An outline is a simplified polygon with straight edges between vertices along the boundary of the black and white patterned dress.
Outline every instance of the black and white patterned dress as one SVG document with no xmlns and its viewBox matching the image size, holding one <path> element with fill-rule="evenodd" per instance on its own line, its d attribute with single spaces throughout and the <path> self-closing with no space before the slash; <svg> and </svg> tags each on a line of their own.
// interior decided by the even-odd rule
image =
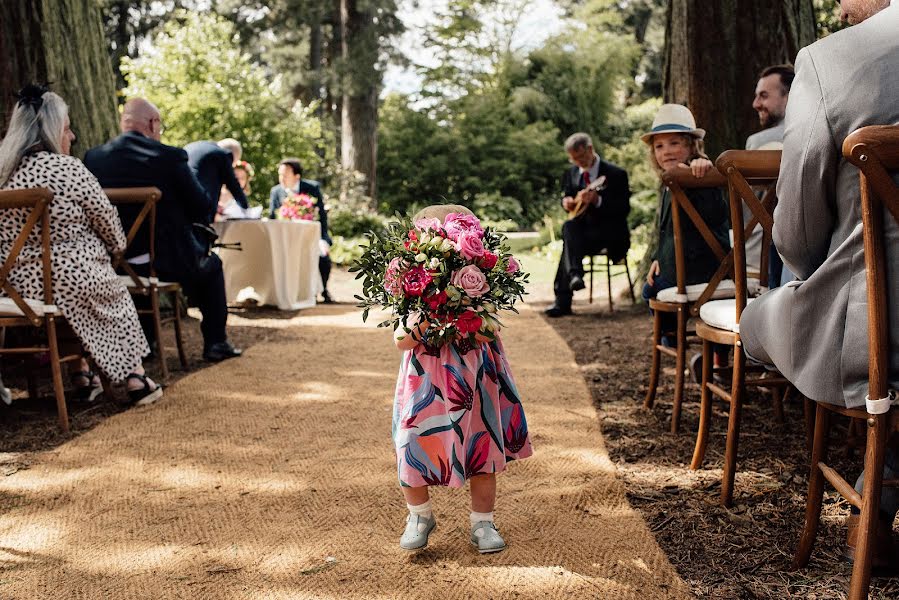
<svg viewBox="0 0 899 600">
<path fill-rule="evenodd" d="M 112 381 L 120 381 L 140 365 L 143 357 L 149 353 L 149 346 L 141 328 L 132 298 L 111 267 L 110 253 L 124 249 L 126 239 L 117 211 L 111 204 L 97 180 L 77 158 L 48 152 L 39 152 L 25 157 L 2 189 L 47 188 L 55 194 L 50 206 L 51 261 L 54 304 L 59 308 L 87 351 Z M 40 232 L 37 228 L 30 237 L 10 275 L 11 284 L 27 298 L 43 301 L 43 287 L 40 257 Z M 8 256 L 15 238 L 26 222 L 28 208 L 6 212 L 0 227 L 0 257 Z"/>
</svg>

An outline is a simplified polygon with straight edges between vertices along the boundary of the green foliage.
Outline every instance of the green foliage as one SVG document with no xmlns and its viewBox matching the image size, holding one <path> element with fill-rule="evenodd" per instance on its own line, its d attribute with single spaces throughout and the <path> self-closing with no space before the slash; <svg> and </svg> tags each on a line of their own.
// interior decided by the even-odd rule
<svg viewBox="0 0 899 600">
<path fill-rule="evenodd" d="M 376 213 L 365 211 L 355 211 L 341 208 L 330 211 L 328 218 L 329 231 L 334 235 L 350 238 L 363 236 L 366 232 L 382 230 L 386 224 L 386 218 Z"/>
<path fill-rule="evenodd" d="M 367 240 L 364 236 L 346 237 L 338 235 L 332 235 L 332 239 L 333 243 L 330 250 L 330 258 L 335 265 L 347 266 L 351 265 L 362 257 Z"/>
<path fill-rule="evenodd" d="M 268 198 L 264 191 L 277 183 L 277 162 L 286 155 L 299 157 L 308 171 L 317 172 L 329 158 L 333 160 L 333 143 L 327 139 L 320 122 L 313 114 L 314 107 L 291 102 L 284 105 L 285 91 L 278 76 L 271 79 L 265 69 L 240 50 L 239 39 L 232 24 L 217 15 L 178 11 L 149 46 L 137 59 L 123 58 L 121 67 L 129 84 L 124 93 L 128 97 L 143 96 L 160 107 L 165 125 L 164 143 L 180 146 L 195 140 L 234 137 L 242 142 L 245 159 L 257 168 L 253 187 L 259 191 L 252 199 L 255 204 L 267 204 Z"/>
<path fill-rule="evenodd" d="M 848 25 L 840 21 L 840 8 L 837 0 L 814 0 L 814 6 L 817 30 L 817 36 L 819 39 L 844 28 Z"/>
<path fill-rule="evenodd" d="M 506 220 L 516 222 L 522 218 L 523 214 L 521 203 L 514 198 L 502 195 L 497 192 L 483 192 L 475 195 L 472 207 L 473 212 L 482 220 L 495 221 L 504 221 Z"/>
</svg>

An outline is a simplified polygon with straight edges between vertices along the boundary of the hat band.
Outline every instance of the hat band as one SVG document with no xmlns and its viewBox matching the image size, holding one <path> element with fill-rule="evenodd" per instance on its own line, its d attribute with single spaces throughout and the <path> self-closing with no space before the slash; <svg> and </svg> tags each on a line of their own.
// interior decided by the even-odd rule
<svg viewBox="0 0 899 600">
<path fill-rule="evenodd" d="M 693 128 L 678 124 L 670 123 L 668 124 L 663 124 L 656 126 L 652 128 L 651 132 L 656 132 L 664 130 L 674 130 L 678 131 L 691 132 L 695 130 Z"/>
</svg>

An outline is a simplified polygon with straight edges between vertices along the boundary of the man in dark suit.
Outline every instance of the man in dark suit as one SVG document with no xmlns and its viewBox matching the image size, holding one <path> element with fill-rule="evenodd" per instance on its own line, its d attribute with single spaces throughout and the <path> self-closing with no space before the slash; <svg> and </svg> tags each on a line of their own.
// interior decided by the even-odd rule
<svg viewBox="0 0 899 600">
<path fill-rule="evenodd" d="M 575 133 L 566 140 L 565 148 L 573 165 L 562 177 L 563 200 L 562 205 L 567 212 L 576 212 L 577 206 L 586 206 L 586 211 L 566 221 L 562 228 L 563 248 L 554 283 L 555 301 L 545 312 L 550 318 L 572 314 L 571 307 L 573 292 L 584 289 L 583 258 L 589 255 L 607 252 L 612 261 L 617 262 L 626 257 L 630 242 L 630 233 L 626 218 L 630 210 L 630 193 L 627 173 L 615 165 L 603 160 L 595 153 L 590 136 L 585 133 Z M 604 190 L 598 192 L 587 189 L 590 184 L 596 182 L 604 177 Z"/>
<path fill-rule="evenodd" d="M 319 268 L 323 286 L 323 302 L 327 304 L 332 303 L 333 299 L 327 289 L 327 285 L 331 269 L 331 261 L 329 254 L 332 240 L 328 232 L 327 215 L 320 186 L 317 181 L 302 179 L 302 169 L 301 162 L 296 158 L 286 158 L 281 161 L 278 168 L 279 184 L 272 188 L 270 194 L 270 215 L 273 219 L 277 217 L 278 210 L 289 191 L 298 194 L 306 194 L 316 199 L 315 207 L 318 211 L 321 228 L 321 238 Z"/>
<path fill-rule="evenodd" d="M 204 340 L 204 359 L 217 361 L 241 355 L 241 351 L 228 342 L 225 329 L 227 312 L 222 264 L 216 255 L 208 255 L 207 250 L 194 235 L 192 224 L 196 222 L 204 223 L 216 204 L 204 191 L 188 165 L 187 153 L 183 150 L 160 143 L 162 124 L 159 110 L 145 99 L 132 99 L 125 105 L 120 123 L 122 135 L 87 152 L 84 162 L 104 187 L 130 187 L 155 186 L 161 190 L 162 196 L 157 206 L 155 269 L 160 279 L 179 282 L 192 302 L 199 307 L 203 317 L 201 327 Z M 147 275 L 149 240 L 138 237 L 129 249 L 128 260 Z M 121 209 L 120 214 L 126 231 L 133 222 L 137 212 Z"/>
<path fill-rule="evenodd" d="M 187 152 L 188 164 L 195 174 L 197 179 L 208 195 L 213 207 L 217 207 L 221 189 L 223 185 L 228 189 L 237 203 L 244 209 L 248 208 L 248 203 L 245 195 L 234 173 L 233 163 L 240 160 L 241 154 L 240 143 L 230 137 L 217 143 L 210 141 L 199 141 L 190 143 L 183 148 Z M 204 222 L 210 223 L 215 219 L 215 209 Z"/>
</svg>

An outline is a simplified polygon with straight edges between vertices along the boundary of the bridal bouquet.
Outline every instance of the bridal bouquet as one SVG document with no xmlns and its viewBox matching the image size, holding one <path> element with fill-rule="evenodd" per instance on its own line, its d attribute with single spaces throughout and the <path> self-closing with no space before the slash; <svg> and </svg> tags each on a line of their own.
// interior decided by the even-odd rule
<svg viewBox="0 0 899 600">
<path fill-rule="evenodd" d="M 417 323 L 408 321 L 414 315 L 430 322 L 424 338 L 428 346 L 437 347 L 462 339 L 475 346 L 479 338 L 493 340 L 501 325 L 497 316 L 500 310 L 515 310 L 514 303 L 523 296 L 527 277 L 504 243 L 505 237 L 489 228 L 483 228 L 476 216 L 460 213 L 449 213 L 442 222 L 435 218 L 389 224 L 385 234 L 367 233 L 369 243 L 362 256 L 349 271 L 357 272 L 356 279 L 363 279 L 363 294 L 356 297 L 364 309 L 363 320 L 367 319 L 370 309 L 382 307 L 392 312 L 392 317 L 378 326 L 403 327 L 407 333 Z"/>
<path fill-rule="evenodd" d="M 310 221 L 314 219 L 315 213 L 315 201 L 309 194 L 288 192 L 277 212 L 277 218 L 281 220 L 297 221 L 304 220 Z"/>
</svg>

